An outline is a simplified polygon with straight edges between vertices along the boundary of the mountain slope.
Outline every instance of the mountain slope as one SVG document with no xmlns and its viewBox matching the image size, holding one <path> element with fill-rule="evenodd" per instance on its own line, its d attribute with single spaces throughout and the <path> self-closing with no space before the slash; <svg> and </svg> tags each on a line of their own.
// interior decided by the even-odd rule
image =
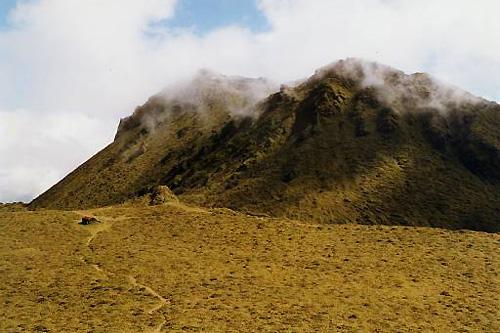
<svg viewBox="0 0 500 333">
<path fill-rule="evenodd" d="M 31 208 L 81 208 L 114 204 L 145 194 L 155 185 L 166 184 L 184 200 L 208 206 L 222 206 L 253 213 L 335 223 L 390 224 L 464 228 L 499 232 L 500 193 L 500 105 L 474 97 L 460 90 L 437 82 L 426 74 L 407 75 L 392 68 L 349 58 L 324 68 L 307 80 L 293 87 L 282 86 L 280 90 L 264 99 L 259 99 L 267 86 L 264 81 L 201 75 L 182 94 L 160 95 L 154 97 L 121 124 L 114 142 L 32 203 Z"/>
</svg>

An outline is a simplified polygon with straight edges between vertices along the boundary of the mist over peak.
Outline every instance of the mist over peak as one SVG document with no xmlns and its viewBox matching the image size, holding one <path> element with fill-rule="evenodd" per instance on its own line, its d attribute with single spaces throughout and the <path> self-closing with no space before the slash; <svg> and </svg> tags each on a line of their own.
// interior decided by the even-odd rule
<svg viewBox="0 0 500 333">
<path fill-rule="evenodd" d="M 262 110 L 258 107 L 266 98 L 279 90 L 283 93 L 296 94 L 304 86 L 308 87 L 332 78 L 340 79 L 347 88 L 366 90 L 378 100 L 398 113 L 413 112 L 430 112 L 447 113 L 455 109 L 489 102 L 452 85 L 441 81 L 426 73 L 418 73 L 408 74 L 389 66 L 359 58 L 347 58 L 332 63 L 319 69 L 308 79 L 302 79 L 279 86 L 276 82 L 263 78 L 249 78 L 241 76 L 227 76 L 209 69 L 200 69 L 191 78 L 177 81 L 149 99 L 146 104 L 137 108 L 133 115 L 122 120 L 119 133 L 125 123 L 139 124 L 149 131 L 153 131 L 160 123 L 165 121 L 176 110 L 181 109 L 186 112 L 195 112 L 206 119 L 211 118 L 206 115 L 214 104 L 222 105 L 232 117 L 247 117 L 256 118 L 260 116 Z"/>
<path fill-rule="evenodd" d="M 82 208 L 118 203 L 145 195 L 157 186 L 167 186 L 184 200 L 206 206 L 229 207 L 233 209 L 303 219 L 305 211 L 311 220 L 334 223 L 339 220 L 367 224 L 404 224 L 495 231 L 500 227 L 493 222 L 500 201 L 498 187 L 500 183 L 500 110 L 497 104 L 484 101 L 450 85 L 444 84 L 423 73 L 408 74 L 390 67 L 357 59 L 350 58 L 319 69 L 311 78 L 279 87 L 266 80 L 223 75 L 205 70 L 198 72 L 193 78 L 169 87 L 152 97 L 129 117 L 122 120 L 113 143 L 33 202 L 32 207 Z M 77 190 L 78 200 L 72 195 Z"/>
<path fill-rule="evenodd" d="M 137 107 L 133 114 L 127 118 L 121 119 L 116 137 L 124 130 L 139 126 L 150 132 L 155 130 L 158 125 L 166 121 L 178 111 L 195 113 L 207 121 L 210 121 L 210 113 L 218 106 L 223 109 L 232 117 L 257 117 L 259 113 L 257 104 L 278 89 L 276 84 L 264 78 L 248 78 L 240 76 L 228 76 L 206 69 L 202 69 L 189 79 L 183 80 L 171 85 L 149 99 L 144 105 Z"/>
<path fill-rule="evenodd" d="M 199 111 L 204 112 L 201 107 L 212 100 L 222 100 L 230 105 L 229 107 L 233 113 L 242 115 L 250 111 L 244 106 L 250 106 L 255 104 L 277 90 L 277 84 L 265 78 L 250 78 L 239 76 L 227 76 L 208 69 L 200 69 L 191 79 L 179 82 L 165 89 L 155 97 L 161 98 L 168 103 L 191 104 L 197 107 Z"/>
<path fill-rule="evenodd" d="M 359 58 L 348 58 L 344 60 L 339 60 L 316 71 L 311 80 L 321 80 L 330 76 L 343 78 L 347 83 L 363 89 L 371 89 L 376 92 L 378 98 L 392 107 L 398 112 L 425 110 L 433 109 L 438 112 L 448 112 L 453 109 L 469 105 L 489 102 L 485 100 L 448 83 L 442 81 L 427 73 L 417 73 L 409 74 L 389 66 Z"/>
</svg>

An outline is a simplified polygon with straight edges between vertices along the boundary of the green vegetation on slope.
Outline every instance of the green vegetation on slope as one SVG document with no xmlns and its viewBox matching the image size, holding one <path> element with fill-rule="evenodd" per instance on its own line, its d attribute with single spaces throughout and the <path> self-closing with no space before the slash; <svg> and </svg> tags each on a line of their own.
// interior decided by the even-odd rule
<svg viewBox="0 0 500 333">
<path fill-rule="evenodd" d="M 330 223 L 390 224 L 500 231 L 500 106 L 468 95 L 456 89 L 439 86 L 424 74 L 407 75 L 389 68 L 348 60 L 322 70 L 297 87 L 284 87 L 254 107 L 254 113 L 248 116 L 234 115 L 232 109 L 248 107 L 249 102 L 241 92 L 230 90 L 224 85 L 207 91 L 199 104 L 154 97 L 122 123 L 114 142 L 32 203 L 31 207 L 74 209 L 116 204 L 147 193 L 156 185 L 167 185 L 184 200 L 206 206 L 226 207 L 251 213 Z M 366 77 L 383 71 L 379 85 L 365 85 Z"/>
</svg>

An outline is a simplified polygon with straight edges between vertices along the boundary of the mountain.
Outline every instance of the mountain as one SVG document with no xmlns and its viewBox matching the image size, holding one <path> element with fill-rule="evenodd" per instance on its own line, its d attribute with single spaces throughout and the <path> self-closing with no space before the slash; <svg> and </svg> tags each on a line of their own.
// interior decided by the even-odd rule
<svg viewBox="0 0 500 333">
<path fill-rule="evenodd" d="M 147 194 L 157 185 L 166 185 L 184 201 L 206 206 L 226 207 L 248 213 L 320 222 L 426 226 L 500 232 L 500 106 L 443 83 L 424 73 L 408 74 L 386 66 L 357 59 L 345 59 L 320 69 L 310 78 L 290 86 L 282 85 L 278 91 L 266 80 L 223 76 L 203 71 L 192 81 L 156 95 L 120 122 L 114 142 L 93 157 L 31 203 L 30 208 L 80 209 L 121 203 Z"/>
</svg>

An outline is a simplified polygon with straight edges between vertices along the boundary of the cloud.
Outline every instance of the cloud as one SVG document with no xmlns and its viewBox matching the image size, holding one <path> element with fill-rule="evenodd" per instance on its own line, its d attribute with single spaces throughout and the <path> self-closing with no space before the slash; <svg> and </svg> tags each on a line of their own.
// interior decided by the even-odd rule
<svg viewBox="0 0 500 333">
<path fill-rule="evenodd" d="M 254 32 L 242 26 L 232 25 L 198 35 L 188 29 L 170 29 L 167 22 L 175 13 L 176 0 L 21 0 L 9 17 L 10 27 L 0 31 L 0 83 L 1 138 L 8 136 L 9 140 L 0 142 L 0 201 L 25 199 L 38 194 L 111 140 L 119 118 L 128 115 L 151 95 L 180 80 L 185 80 L 200 68 L 206 68 L 229 75 L 264 76 L 277 81 L 289 81 L 310 75 L 315 69 L 340 58 L 357 57 L 378 61 L 408 71 L 425 71 L 474 93 L 492 99 L 500 99 L 500 45 L 496 37 L 500 24 L 496 16 L 500 9 L 500 2 L 493 0 L 442 0 L 438 1 L 374 0 L 353 1 L 341 0 L 259 0 L 258 6 L 269 22 L 269 31 Z M 47 136 L 42 127 L 50 128 L 55 137 Z M 69 137 L 70 129 L 77 134 Z"/>
<path fill-rule="evenodd" d="M 114 121 L 79 114 L 61 113 L 53 113 L 41 115 L 34 115 L 32 111 L 22 110 L 8 111 L 0 111 L 0 131 L 2 139 L 0 146 L 0 202 L 20 200 L 25 201 L 30 201 L 34 194 L 40 193 L 58 181 L 78 164 L 83 162 L 93 153 L 95 148 L 112 139 L 109 132 L 109 128 L 114 125 Z"/>
</svg>

